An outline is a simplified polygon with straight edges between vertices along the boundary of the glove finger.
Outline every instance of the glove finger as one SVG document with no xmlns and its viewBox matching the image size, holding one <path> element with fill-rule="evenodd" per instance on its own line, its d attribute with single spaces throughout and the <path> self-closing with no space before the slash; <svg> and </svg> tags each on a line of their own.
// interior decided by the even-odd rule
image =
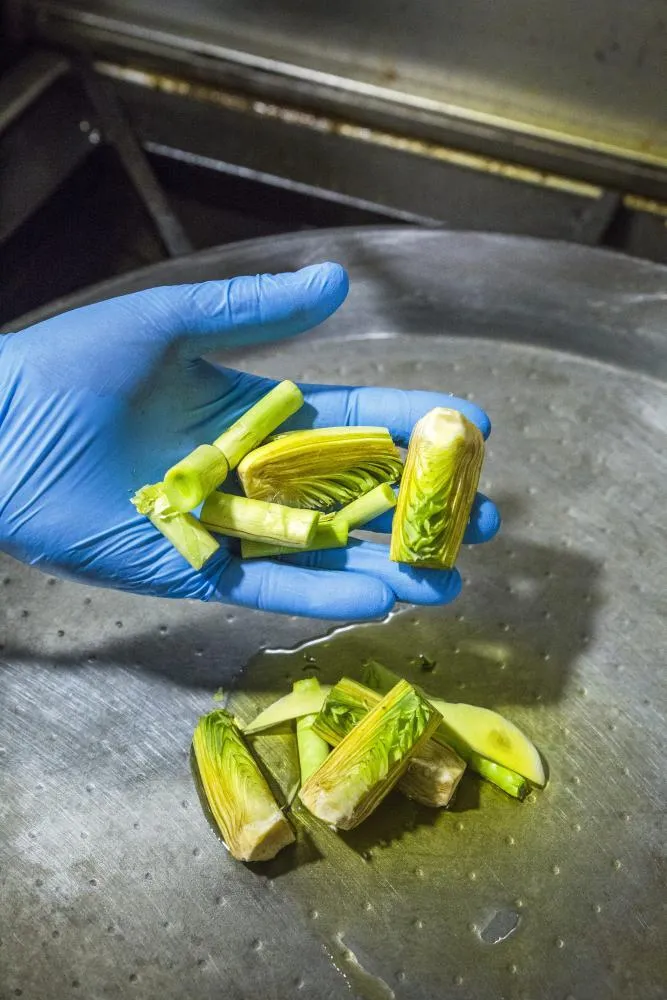
<svg viewBox="0 0 667 1000">
<path fill-rule="evenodd" d="M 362 579 L 374 578 L 393 590 L 397 600 L 417 604 L 432 605 L 449 603 L 457 597 L 461 589 L 461 579 L 457 570 L 424 570 L 389 561 L 389 546 L 352 539 L 347 548 L 305 552 L 281 557 L 282 561 L 310 569 L 347 571 L 346 578 L 353 579 L 358 573 Z"/>
<path fill-rule="evenodd" d="M 464 544 L 478 544 L 487 542 L 494 538 L 501 526 L 501 515 L 495 504 L 488 498 L 482 494 L 478 493 L 473 504 L 469 521 L 463 539 Z"/>
<path fill-rule="evenodd" d="M 240 345 L 256 344 L 300 334 L 324 321 L 342 304 L 348 292 L 348 278 L 344 269 L 336 263 L 321 263 L 292 273 L 266 274 L 193 284 L 166 286 L 135 294 L 145 298 L 144 307 L 149 307 L 169 339 L 182 339 L 184 357 L 195 358 L 207 353 Z"/>
<path fill-rule="evenodd" d="M 380 619 L 392 609 L 396 598 L 391 589 L 379 579 L 361 574 L 343 574 L 336 572 L 321 572 L 313 569 L 284 565 L 268 560 L 243 561 L 233 557 L 215 581 L 214 599 L 271 612 L 338 621 Z"/>
<path fill-rule="evenodd" d="M 369 387 L 364 388 L 311 385 L 301 385 L 307 404 L 285 425 L 290 429 L 314 427 L 360 425 L 388 427 L 395 441 L 401 446 L 407 446 L 414 424 L 433 407 L 446 407 L 458 410 L 479 427 L 485 438 L 489 436 L 492 425 L 487 414 L 475 403 L 442 393 Z"/>
<path fill-rule="evenodd" d="M 482 494 L 478 493 L 475 498 L 464 537 L 464 544 L 477 544 L 490 541 L 498 532 L 501 521 L 499 511 L 493 502 Z M 365 530 L 381 533 L 391 533 L 395 510 L 390 510 L 363 527 Z"/>
</svg>

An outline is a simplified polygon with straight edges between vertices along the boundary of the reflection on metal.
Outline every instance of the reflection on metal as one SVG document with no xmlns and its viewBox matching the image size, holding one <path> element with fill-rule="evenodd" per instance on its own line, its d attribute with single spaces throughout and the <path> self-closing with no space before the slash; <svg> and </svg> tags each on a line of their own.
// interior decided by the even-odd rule
<svg viewBox="0 0 667 1000">
<path fill-rule="evenodd" d="M 485 924 L 479 931 L 479 936 L 481 940 L 488 944 L 498 944 L 508 939 L 518 928 L 520 921 L 520 914 L 516 911 L 512 909 L 500 909 L 491 915 Z"/>
<path fill-rule="evenodd" d="M 165 74 L 156 73 L 99 60 L 95 67 L 101 74 L 115 80 L 185 98 L 222 107 L 231 111 L 275 119 L 289 125 L 294 125 L 320 132 L 340 135 L 358 141 L 378 145 L 398 151 L 441 161 L 447 164 L 502 177 L 506 179 L 600 201 L 606 195 L 601 187 L 580 181 L 574 178 L 518 165 L 514 163 L 400 135 L 339 120 L 332 117 L 258 99 L 212 86 Z M 623 205 L 629 209 L 667 217 L 667 203 L 635 194 L 621 195 Z M 600 207 L 605 212 L 616 205 L 613 191 Z M 584 242 L 596 243 L 593 238 Z"/>
<path fill-rule="evenodd" d="M 456 149 L 446 147 L 436 143 L 407 138 L 373 129 L 342 123 L 338 130 L 342 135 L 362 141 L 366 141 L 388 146 L 398 151 L 429 157 L 457 166 L 502 176 L 507 179 L 562 191 L 584 197 L 597 198 L 602 192 L 599 187 L 547 172 L 542 172 L 525 167 Z"/>
<path fill-rule="evenodd" d="M 101 74 L 116 80 L 201 101 L 207 101 L 234 111 L 245 112 L 253 111 L 256 102 L 252 98 L 181 78 L 146 71 L 138 68 L 100 61 L 95 63 L 95 69 Z"/>
<path fill-rule="evenodd" d="M 368 972 L 360 962 L 356 954 L 346 944 L 343 933 L 338 932 L 330 946 L 324 945 L 323 949 L 330 959 L 331 963 L 343 977 L 350 992 L 364 1000 L 394 1000 L 395 993 L 384 980 Z"/>
<path fill-rule="evenodd" d="M 637 195 L 630 194 L 623 196 L 623 203 L 626 208 L 630 210 L 642 212 L 663 217 L 667 220 L 667 203 L 645 198 Z"/>
<path fill-rule="evenodd" d="M 396 151 L 431 158 L 456 166 L 501 176 L 507 179 L 562 191 L 582 197 L 597 198 L 603 193 L 599 187 L 555 174 L 535 170 L 488 157 L 474 154 L 435 143 L 405 137 L 293 108 L 228 92 L 216 87 L 191 82 L 184 79 L 103 62 L 95 64 L 99 72 L 111 78 L 171 94 L 219 105 L 231 110 L 248 113 L 279 120 L 286 124 L 308 128 L 390 148 Z"/>
<path fill-rule="evenodd" d="M 378 204 L 365 199 L 353 197 L 317 186 L 303 183 L 276 175 L 182 150 L 159 143 L 148 141 L 143 145 L 147 152 L 158 156 L 162 156 L 194 166 L 199 166 L 211 170 L 304 195 L 385 217 L 390 220 L 407 224 L 426 226 L 439 226 L 443 224 L 438 219 Z"/>
<path fill-rule="evenodd" d="M 324 3 L 312 3 L 305 19 L 300 5 L 226 3 L 223 11 L 204 0 L 183 0 L 170 6 L 168 19 L 162 19 L 148 0 L 113 0 L 102 15 L 91 0 L 74 8 L 52 0 L 30 3 L 39 13 L 39 27 L 44 34 L 123 46 L 181 61 L 208 63 L 208 69 L 236 69 L 248 75 L 271 77 L 292 87 L 343 94 L 347 100 L 448 119 L 467 129 L 534 138 L 656 164 L 665 164 L 662 92 L 665 24 L 654 1 L 621 6 L 614 18 L 600 3 L 569 9 L 553 0 L 537 10 L 531 3 L 517 3 L 511 13 L 486 3 L 479 13 L 460 5 L 410 0 L 370 0 L 335 17 Z"/>
</svg>

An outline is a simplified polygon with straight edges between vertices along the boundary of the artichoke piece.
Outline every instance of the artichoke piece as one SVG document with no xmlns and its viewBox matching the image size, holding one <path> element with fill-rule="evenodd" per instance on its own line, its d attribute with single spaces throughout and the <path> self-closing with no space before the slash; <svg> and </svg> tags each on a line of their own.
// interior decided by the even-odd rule
<svg viewBox="0 0 667 1000">
<path fill-rule="evenodd" d="M 315 733 L 313 726 L 318 714 L 314 713 L 298 718 L 296 722 L 296 733 L 301 779 L 302 784 L 319 768 L 329 754 L 329 746 L 326 740 Z M 316 678 L 311 677 L 300 680 L 293 683 L 293 692 L 297 694 L 301 693 L 316 692 L 320 691 L 320 685 Z"/>
<path fill-rule="evenodd" d="M 319 713 L 324 702 L 331 688 L 329 685 L 319 685 L 317 689 L 313 688 L 294 690 L 290 693 L 278 699 L 261 712 L 249 723 L 242 728 L 246 735 L 256 734 L 276 727 L 284 723 L 306 715 Z"/>
<path fill-rule="evenodd" d="M 174 509 L 184 512 L 195 509 L 215 489 L 224 482 L 230 470 L 235 468 L 244 456 L 272 434 L 283 423 L 303 406 L 303 396 L 299 388 L 288 380 L 278 384 L 250 408 L 211 444 L 202 444 L 165 473 L 165 487 L 170 503 Z"/>
<path fill-rule="evenodd" d="M 523 798 L 528 790 L 526 779 L 541 788 L 547 780 L 538 750 L 520 729 L 496 712 L 476 706 L 446 702 L 423 694 L 436 708 L 443 718 L 434 738 L 438 741 L 450 746 L 466 761 L 471 769 L 516 798 Z M 370 661 L 364 666 L 363 679 L 368 686 L 381 693 L 390 690 L 399 678 L 397 674 L 376 661 Z"/>
<path fill-rule="evenodd" d="M 238 473 L 245 493 L 249 497 L 301 507 L 325 510 L 348 503 L 382 483 L 394 483 L 400 478 L 402 467 L 400 455 L 387 429 L 379 427 L 339 427 L 283 433 L 247 455 L 238 466 Z"/>
<path fill-rule="evenodd" d="M 215 491 L 208 497 L 201 511 L 201 523 L 211 530 L 225 535 L 304 549 L 312 542 L 318 527 L 320 515 L 317 511 L 296 509 L 281 505 Z"/>
<path fill-rule="evenodd" d="M 201 444 L 165 473 L 165 491 L 173 508 L 184 512 L 194 510 L 210 494 L 227 479 L 229 471 L 229 465 L 223 453 L 215 445 Z"/>
<path fill-rule="evenodd" d="M 294 831 L 275 800 L 267 783 L 250 751 L 246 745 L 232 716 L 224 710 L 218 709 L 200 718 L 193 737 L 193 748 L 203 790 L 213 817 L 230 852 L 236 859 L 244 861 L 264 861 L 273 858 L 283 848 L 295 840 Z"/>
<path fill-rule="evenodd" d="M 168 540 L 194 569 L 199 570 L 219 548 L 219 544 L 201 523 L 193 515 L 180 513 L 171 507 L 165 492 L 163 483 L 145 485 L 135 494 L 131 501 L 139 513 L 145 515 L 151 522 Z"/>
<path fill-rule="evenodd" d="M 348 527 L 346 523 L 336 523 L 333 519 L 327 520 L 332 515 L 323 515 L 320 519 L 316 532 L 310 544 L 297 551 L 312 551 L 335 548 L 342 548 L 347 545 L 348 537 Z M 244 539 L 241 543 L 241 554 L 243 559 L 260 558 L 266 558 L 292 554 L 296 551 L 294 546 L 288 546 L 248 539 Z"/>
<path fill-rule="evenodd" d="M 396 506 L 396 497 L 389 483 L 383 483 L 354 500 L 333 515 L 334 524 L 342 523 L 347 525 L 350 531 L 361 528 L 381 515 Z"/>
<path fill-rule="evenodd" d="M 411 757 L 405 774 L 400 778 L 397 787 L 404 795 L 429 807 L 443 807 L 449 803 L 465 770 L 465 763 L 450 749 L 430 739 L 419 751 Z M 331 690 L 313 726 L 313 731 L 333 746 L 338 744 L 347 734 L 382 699 L 378 693 L 354 681 L 344 677 Z"/>
<path fill-rule="evenodd" d="M 415 757 L 411 758 L 406 772 L 398 784 L 398 789 L 407 797 L 428 807 L 441 808 L 449 805 L 466 769 L 466 763 L 457 755 L 453 749 L 431 738 L 423 747 Z"/>
<path fill-rule="evenodd" d="M 405 772 L 413 756 L 419 752 L 438 726 L 441 715 L 406 681 L 400 681 L 350 731 L 333 750 L 321 766 L 308 780 L 299 793 L 301 800 L 313 815 L 336 828 L 351 830 L 371 814 Z"/>
<path fill-rule="evenodd" d="M 335 513 L 322 515 L 313 541 L 307 547 L 307 551 L 346 547 L 349 532 L 361 527 L 396 506 L 396 498 L 392 489 L 387 483 L 383 483 L 351 502 Z M 293 548 L 245 539 L 241 545 L 242 558 L 264 558 L 282 555 L 288 555 L 293 552 Z"/>
<path fill-rule="evenodd" d="M 437 408 L 427 413 L 415 426 L 411 437 L 392 530 L 390 557 L 393 561 L 426 567 L 452 569 L 460 549 L 478 484 L 484 455 L 484 442 L 480 430 L 455 409 Z"/>
</svg>

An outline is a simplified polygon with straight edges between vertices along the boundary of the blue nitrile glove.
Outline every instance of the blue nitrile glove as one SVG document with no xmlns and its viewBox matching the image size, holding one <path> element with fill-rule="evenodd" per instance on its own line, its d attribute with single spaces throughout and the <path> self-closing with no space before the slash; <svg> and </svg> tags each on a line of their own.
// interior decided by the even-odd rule
<svg viewBox="0 0 667 1000">
<path fill-rule="evenodd" d="M 418 571 L 389 562 L 386 546 L 355 542 L 346 550 L 304 554 L 286 561 L 239 561 L 224 544 L 200 572 L 194 571 L 148 520 L 136 513 L 129 499 L 142 484 L 161 480 L 166 469 L 199 444 L 213 440 L 272 385 L 269 381 L 211 365 L 200 356 L 225 348 L 294 336 L 325 320 L 345 300 L 348 284 L 346 273 L 336 264 L 321 264 L 298 272 L 151 289 L 71 311 L 0 339 L 0 548 L 22 561 L 79 581 L 155 596 L 215 600 L 273 611 L 339 620 L 382 617 L 398 600 L 426 604 L 450 602 L 460 590 L 457 572 Z M 389 426 L 398 444 L 406 445 L 413 423 L 432 406 L 442 404 L 462 409 L 487 434 L 490 426 L 485 414 L 469 402 L 423 392 L 306 386 L 306 405 L 289 426 L 321 426 L 357 423 Z M 466 541 L 484 541 L 496 532 L 499 517 L 491 502 L 478 496 Z"/>
</svg>

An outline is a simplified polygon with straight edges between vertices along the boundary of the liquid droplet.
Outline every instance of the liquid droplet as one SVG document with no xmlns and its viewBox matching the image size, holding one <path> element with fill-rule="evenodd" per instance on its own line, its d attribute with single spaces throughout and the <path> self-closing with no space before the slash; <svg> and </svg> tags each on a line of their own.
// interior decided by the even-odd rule
<svg viewBox="0 0 667 1000">
<path fill-rule="evenodd" d="M 480 932 L 480 936 L 483 941 L 488 944 L 497 944 L 503 942 L 517 930 L 520 922 L 520 914 L 514 910 L 508 909 L 504 909 L 498 911 L 492 915 Z"/>
</svg>

